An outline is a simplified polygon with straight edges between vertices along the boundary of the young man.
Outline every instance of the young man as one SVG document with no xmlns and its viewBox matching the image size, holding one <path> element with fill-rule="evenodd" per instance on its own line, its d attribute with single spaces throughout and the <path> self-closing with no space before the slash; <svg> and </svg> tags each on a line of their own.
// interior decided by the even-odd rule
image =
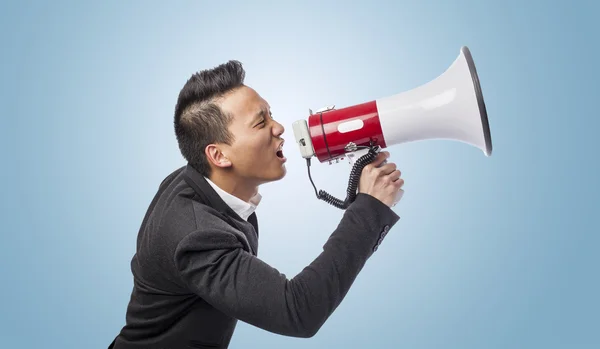
<svg viewBox="0 0 600 349">
<path fill-rule="evenodd" d="M 126 316 L 126 323 L 109 348 L 119 349 L 158 348 L 227 348 L 238 320 L 281 335 L 300 337 L 313 337 L 341 302 L 368 258 L 375 252 L 385 236 L 399 218 L 390 208 L 403 183 L 395 164 L 391 163 L 378 167 L 390 154 L 384 151 L 362 171 L 357 199 L 344 213 L 339 225 L 324 244 L 322 253 L 294 278 L 289 279 L 257 257 L 258 228 L 255 210 L 260 200 L 259 185 L 283 178 L 286 172 L 282 150 L 284 127 L 272 118 L 269 105 L 256 91 L 244 85 L 245 72 L 238 61 L 230 61 L 217 67 L 194 74 L 180 92 L 175 111 L 175 130 L 180 149 L 187 163 L 164 179 L 145 216 L 138 235 L 136 252 L 131 262 L 134 285 Z"/>
</svg>

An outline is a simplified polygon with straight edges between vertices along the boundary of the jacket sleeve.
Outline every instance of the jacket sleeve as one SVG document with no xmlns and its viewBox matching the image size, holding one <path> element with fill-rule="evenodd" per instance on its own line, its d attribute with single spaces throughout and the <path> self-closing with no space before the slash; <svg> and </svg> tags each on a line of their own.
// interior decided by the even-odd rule
<svg viewBox="0 0 600 349">
<path fill-rule="evenodd" d="M 273 333 L 297 337 L 313 337 L 341 302 L 368 258 L 374 253 L 385 235 L 400 218 L 388 206 L 371 196 L 361 193 L 345 212 L 339 224 L 323 246 L 323 251 L 297 275 L 290 280 L 276 269 L 244 250 L 233 232 L 213 227 L 209 224 L 196 233 L 190 234 L 180 242 L 175 252 L 175 262 L 181 277 L 191 290 L 217 309 L 230 316 Z"/>
</svg>

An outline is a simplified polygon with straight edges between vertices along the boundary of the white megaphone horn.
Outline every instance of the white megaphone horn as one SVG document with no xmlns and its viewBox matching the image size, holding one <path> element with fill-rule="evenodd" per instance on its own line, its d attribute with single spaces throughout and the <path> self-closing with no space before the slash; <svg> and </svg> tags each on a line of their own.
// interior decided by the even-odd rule
<svg viewBox="0 0 600 349">
<path fill-rule="evenodd" d="M 488 157 L 492 152 L 492 142 L 487 113 L 478 76 L 472 56 L 468 48 L 463 46 L 458 57 L 446 71 L 435 79 L 414 89 L 394 95 L 340 109 L 333 107 L 326 107 L 314 113 L 310 110 L 309 120 L 299 120 L 293 123 L 293 131 L 302 156 L 306 159 L 308 167 L 313 156 L 321 162 L 338 162 L 346 156 L 354 166 L 348 189 L 348 197 L 343 201 L 335 198 L 323 191 L 318 192 L 315 187 L 316 196 L 339 208 L 346 209 L 356 196 L 356 189 L 362 168 L 373 160 L 379 150 L 390 146 L 408 142 L 433 139 L 442 139 L 459 141 L 479 148 Z"/>
</svg>

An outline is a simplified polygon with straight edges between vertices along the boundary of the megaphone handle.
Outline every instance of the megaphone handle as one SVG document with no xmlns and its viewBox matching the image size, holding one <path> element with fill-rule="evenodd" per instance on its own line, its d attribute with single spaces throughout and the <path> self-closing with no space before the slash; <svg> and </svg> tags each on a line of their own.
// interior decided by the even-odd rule
<svg viewBox="0 0 600 349">
<path fill-rule="evenodd" d="M 309 178 L 315 189 L 315 192 L 318 198 L 340 209 L 346 209 L 355 199 L 357 195 L 359 181 L 363 168 L 374 160 L 380 148 L 369 148 L 364 154 L 354 161 L 348 182 L 347 195 L 345 200 L 341 200 L 322 190 L 317 191 L 310 175 L 310 158 L 306 159 L 307 163 Z"/>
<path fill-rule="evenodd" d="M 391 206 L 394 207 L 402 198 L 404 194 L 404 190 L 400 189 L 396 195 L 396 196 Z M 388 163 L 387 159 L 386 159 L 378 166 L 376 167 L 380 167 Z"/>
<path fill-rule="evenodd" d="M 354 166 L 356 160 L 365 154 L 368 153 L 368 148 L 365 152 L 365 150 L 354 151 L 356 152 L 346 154 L 349 160 L 351 166 Z M 400 189 L 396 196 L 396 197 L 392 205 L 392 207 L 396 205 L 402 198 L 404 194 L 404 190 Z M 388 163 L 387 159 L 385 159 L 381 164 L 377 166 L 378 168 Z M 358 189 L 357 187 L 357 191 L 358 193 Z"/>
</svg>

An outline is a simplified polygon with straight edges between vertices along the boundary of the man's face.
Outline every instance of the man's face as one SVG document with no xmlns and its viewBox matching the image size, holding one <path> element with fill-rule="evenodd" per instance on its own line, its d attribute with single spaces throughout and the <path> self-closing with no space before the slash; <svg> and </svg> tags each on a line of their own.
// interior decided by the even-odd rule
<svg viewBox="0 0 600 349">
<path fill-rule="evenodd" d="M 246 85 L 231 92 L 221 101 L 220 105 L 223 111 L 233 116 L 229 128 L 234 138 L 232 145 L 220 145 L 221 150 L 231 164 L 229 168 L 235 176 L 254 185 L 258 185 L 283 178 L 286 173 L 285 163 L 286 159 L 283 155 L 282 149 L 283 139 L 279 137 L 284 133 L 284 127 L 272 118 L 269 104 L 254 90 Z"/>
</svg>

